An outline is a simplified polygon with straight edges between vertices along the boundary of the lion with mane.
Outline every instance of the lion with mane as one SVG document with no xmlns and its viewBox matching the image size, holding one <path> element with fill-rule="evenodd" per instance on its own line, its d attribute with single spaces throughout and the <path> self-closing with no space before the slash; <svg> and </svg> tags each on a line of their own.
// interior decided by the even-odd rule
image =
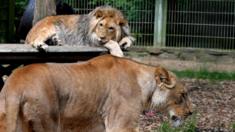
<svg viewBox="0 0 235 132">
<path fill-rule="evenodd" d="M 66 44 L 71 45 L 104 46 L 109 50 L 112 55 L 119 56 L 123 56 L 121 48 L 122 47 L 126 48 L 131 46 L 134 40 L 130 33 L 128 22 L 124 17 L 122 13 L 117 9 L 110 6 L 100 6 L 95 9 L 88 14 L 82 15 L 65 15 L 49 16 L 41 20 L 37 23 L 35 25 L 30 31 L 27 36 L 25 43 L 29 44 L 38 49 L 46 51 L 48 47 L 48 43 L 50 42 L 55 45 L 59 45 Z"/>
</svg>

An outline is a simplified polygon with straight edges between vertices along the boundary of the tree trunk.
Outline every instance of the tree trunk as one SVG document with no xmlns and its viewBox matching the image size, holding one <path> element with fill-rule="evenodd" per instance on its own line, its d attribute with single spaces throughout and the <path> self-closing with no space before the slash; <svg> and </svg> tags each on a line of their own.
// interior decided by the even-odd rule
<svg viewBox="0 0 235 132">
<path fill-rule="evenodd" d="M 40 20 L 46 16 L 56 15 L 56 0 L 35 0 L 35 3 L 34 8 L 35 6 L 34 12 L 33 25 Z"/>
</svg>

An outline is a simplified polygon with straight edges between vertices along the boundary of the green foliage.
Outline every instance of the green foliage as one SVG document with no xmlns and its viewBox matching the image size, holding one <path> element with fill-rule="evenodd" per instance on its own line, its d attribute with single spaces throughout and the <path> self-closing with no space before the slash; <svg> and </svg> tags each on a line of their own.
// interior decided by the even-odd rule
<svg viewBox="0 0 235 132">
<path fill-rule="evenodd" d="M 26 5 L 27 5 L 27 0 L 16 0 L 15 2 L 15 6 L 16 14 L 20 14 L 22 15 Z M 16 15 L 16 16 L 17 16 L 18 15 Z"/>
<path fill-rule="evenodd" d="M 198 71 L 190 70 L 178 71 L 174 71 L 178 77 L 183 78 L 193 78 L 202 79 L 217 80 L 235 80 L 235 72 L 227 72 L 209 71 L 205 69 L 202 69 Z"/>
<path fill-rule="evenodd" d="M 232 125 L 232 131 L 235 132 L 235 122 L 233 122 Z"/>
<path fill-rule="evenodd" d="M 93 0 L 93 1 L 89 3 L 92 5 L 99 5 L 100 3 L 104 3 L 106 5 L 112 5 L 117 8 L 123 10 L 125 15 L 126 15 L 129 21 L 140 21 L 141 19 L 141 17 L 138 17 L 140 13 L 144 15 L 149 15 L 153 12 L 147 10 L 154 9 L 155 0 L 147 0 L 149 1 L 141 0 Z M 146 9 L 146 7 L 142 5 L 145 5 L 150 8 L 148 9 Z"/>
<path fill-rule="evenodd" d="M 171 127 L 170 123 L 168 122 L 163 122 L 160 127 L 155 131 L 158 132 L 195 132 L 196 130 L 196 114 L 193 114 L 192 116 L 183 123 L 183 125 L 177 128 L 175 128 Z"/>
<path fill-rule="evenodd" d="M 170 125 L 168 122 L 163 122 L 159 128 L 158 128 L 157 132 L 173 132 L 174 130 Z"/>
</svg>

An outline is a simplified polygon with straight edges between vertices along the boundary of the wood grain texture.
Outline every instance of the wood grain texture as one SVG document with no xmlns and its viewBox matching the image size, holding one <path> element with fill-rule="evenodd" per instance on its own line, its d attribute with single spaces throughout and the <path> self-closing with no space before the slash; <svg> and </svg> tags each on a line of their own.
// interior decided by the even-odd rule
<svg viewBox="0 0 235 132">
<path fill-rule="evenodd" d="M 48 52 L 40 52 L 34 48 L 28 45 L 18 44 L 0 44 L 0 64 L 16 64 L 14 63 L 23 64 L 27 63 L 46 62 L 72 62 L 82 60 L 86 60 L 92 58 L 101 54 L 107 53 L 108 51 L 107 49 L 100 47 L 96 47 L 76 46 L 49 46 Z"/>
</svg>

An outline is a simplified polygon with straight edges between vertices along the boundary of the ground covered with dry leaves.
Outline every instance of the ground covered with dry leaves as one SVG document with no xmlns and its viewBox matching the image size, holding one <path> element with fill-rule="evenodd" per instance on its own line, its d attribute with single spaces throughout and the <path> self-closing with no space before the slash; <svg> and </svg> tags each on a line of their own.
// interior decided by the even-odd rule
<svg viewBox="0 0 235 132">
<path fill-rule="evenodd" d="M 194 114 L 196 122 L 195 132 L 231 132 L 235 131 L 234 129 L 235 121 L 235 81 L 213 81 L 193 79 L 182 79 L 186 86 L 189 90 L 189 94 L 192 100 L 195 105 L 195 114 Z M 167 122 L 168 120 L 167 114 L 157 111 L 155 111 L 153 115 L 141 115 L 140 121 L 141 131 L 146 132 L 157 131 L 163 122 Z"/>
</svg>

